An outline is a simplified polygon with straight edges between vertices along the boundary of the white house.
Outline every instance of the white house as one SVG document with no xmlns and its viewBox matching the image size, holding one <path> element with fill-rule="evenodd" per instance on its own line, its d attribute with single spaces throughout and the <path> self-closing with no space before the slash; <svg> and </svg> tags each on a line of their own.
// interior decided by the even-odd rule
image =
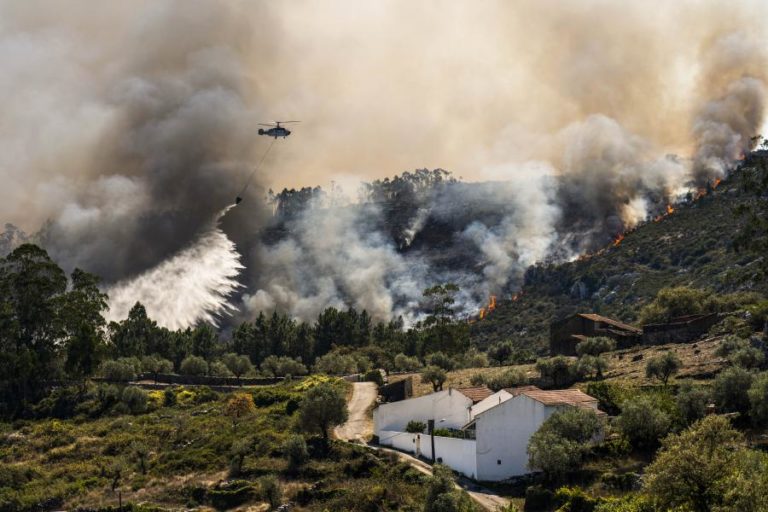
<svg viewBox="0 0 768 512">
<path fill-rule="evenodd" d="M 495 393 L 477 391 L 485 388 L 473 388 L 469 390 L 448 390 L 416 398 L 379 406 L 374 412 L 374 428 L 380 444 L 389 446 L 427 458 L 432 458 L 432 439 L 428 434 L 412 434 L 404 431 L 410 420 L 425 421 L 435 419 L 435 428 L 462 429 L 465 433 L 465 438 L 434 436 L 435 458 L 468 477 L 483 481 L 499 481 L 528 473 L 527 445 L 531 437 L 551 414 L 564 407 L 585 407 L 593 409 L 599 414 L 597 399 L 575 389 L 545 391 L 533 386 L 526 387 L 505 389 Z M 459 420 L 463 417 L 467 419 L 462 425 Z"/>
<path fill-rule="evenodd" d="M 409 421 L 421 421 L 425 423 L 429 420 L 435 420 L 435 428 L 447 428 L 460 429 L 470 421 L 471 417 L 470 410 L 473 405 L 491 395 L 492 391 L 484 386 L 478 387 L 453 389 L 453 388 L 414 398 L 391 403 L 380 404 L 374 411 L 374 430 L 395 430 L 404 431 Z"/>
</svg>

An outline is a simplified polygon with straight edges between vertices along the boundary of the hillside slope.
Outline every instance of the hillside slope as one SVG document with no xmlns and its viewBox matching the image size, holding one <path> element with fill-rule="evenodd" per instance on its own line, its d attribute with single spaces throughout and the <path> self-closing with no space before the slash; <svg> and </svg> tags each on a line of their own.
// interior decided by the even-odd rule
<svg viewBox="0 0 768 512">
<path fill-rule="evenodd" d="M 645 224 L 626 234 L 623 239 L 593 254 L 562 264 L 540 264 L 527 270 L 522 294 L 515 300 L 500 300 L 495 311 L 485 319 L 472 325 L 472 339 L 482 348 L 494 342 L 511 339 L 540 353 L 546 350 L 550 322 L 576 312 L 596 312 L 630 323 L 636 321 L 639 310 L 663 287 L 683 285 L 723 292 L 742 290 L 766 292 L 766 281 L 758 278 L 758 264 L 762 256 L 753 252 L 736 252 L 733 247 L 733 240 L 746 221 L 736 210 L 757 200 L 751 190 L 747 175 L 757 165 L 766 166 L 768 156 L 756 156 L 725 180 L 701 196 L 676 205 L 673 213 Z"/>
</svg>

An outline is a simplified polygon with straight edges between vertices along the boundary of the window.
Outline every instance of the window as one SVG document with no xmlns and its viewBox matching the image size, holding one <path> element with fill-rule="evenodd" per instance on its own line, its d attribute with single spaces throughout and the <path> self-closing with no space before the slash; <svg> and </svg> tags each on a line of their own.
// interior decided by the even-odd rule
<svg viewBox="0 0 768 512">
<path fill-rule="evenodd" d="M 499 460 L 501 459 L 497 460 L 497 465 L 501 465 L 501 460 Z"/>
</svg>

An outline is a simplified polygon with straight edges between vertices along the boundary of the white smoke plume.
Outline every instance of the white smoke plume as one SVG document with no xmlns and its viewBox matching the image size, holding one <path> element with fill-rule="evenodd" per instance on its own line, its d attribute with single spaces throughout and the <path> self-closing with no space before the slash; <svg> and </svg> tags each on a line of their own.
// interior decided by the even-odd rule
<svg viewBox="0 0 768 512">
<path fill-rule="evenodd" d="M 408 315 L 416 306 L 425 282 L 424 274 L 427 269 L 418 260 L 408 260 L 398 253 L 392 241 L 385 238 L 383 234 L 370 228 L 366 221 L 377 217 L 376 207 L 371 205 L 361 210 L 354 208 L 329 209 L 311 208 L 304 211 L 291 229 L 293 236 L 270 247 L 263 247 L 258 258 L 263 268 L 269 270 L 262 272 L 257 293 L 243 297 L 246 308 L 254 312 L 275 310 L 288 311 L 300 318 L 314 318 L 325 308 L 331 306 L 342 308 L 347 305 L 366 310 L 375 318 L 384 319 L 399 315 Z"/>
<path fill-rule="evenodd" d="M 766 43 L 765 5 L 761 0 L 612 2 L 604 0 L 444 2 L 432 0 L 254 2 L 190 0 L 135 0 L 125 3 L 70 0 L 64 10 L 56 0 L 0 1 L 0 222 L 12 223 L 35 237 L 68 271 L 77 266 L 101 275 L 120 297 L 119 304 L 154 301 L 152 287 L 135 284 L 151 273 L 156 281 L 171 282 L 179 266 L 165 263 L 211 251 L 224 266 L 219 277 L 196 281 L 204 292 L 194 302 L 178 295 L 179 310 L 167 310 L 183 324 L 214 317 L 224 302 L 201 299 L 221 282 L 220 298 L 228 295 L 238 267 L 225 245 L 233 243 L 248 269 L 237 278 L 244 288 L 243 317 L 277 308 L 307 320 L 326 305 L 365 307 L 379 318 L 412 312 L 423 286 L 450 279 L 464 286 L 463 304 L 475 304 L 488 292 L 510 290 L 527 264 L 545 258 L 566 259 L 607 242 L 619 232 L 654 214 L 686 187 L 726 173 L 747 149 L 765 119 Z M 367 181 L 423 166 L 446 168 L 468 182 L 505 182 L 473 189 L 457 185 L 428 204 L 420 204 L 395 240 L 383 222 L 389 214 L 376 206 L 317 210 L 292 221 L 279 237 L 262 197 L 266 188 L 324 185 L 348 176 Z M 222 237 L 205 244 L 211 217 L 232 201 L 267 143 L 256 135 L 257 123 L 276 118 L 302 119 L 289 139 L 276 143 L 243 204 L 222 220 Z M 451 239 L 432 240 L 447 225 L 461 226 Z"/>
</svg>

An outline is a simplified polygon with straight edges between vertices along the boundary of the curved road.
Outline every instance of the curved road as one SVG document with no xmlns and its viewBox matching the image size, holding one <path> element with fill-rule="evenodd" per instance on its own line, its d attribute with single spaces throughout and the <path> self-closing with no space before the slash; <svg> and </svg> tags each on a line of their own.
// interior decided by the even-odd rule
<svg viewBox="0 0 768 512">
<path fill-rule="evenodd" d="M 335 428 L 334 432 L 337 438 L 351 442 L 357 442 L 362 444 L 366 444 L 373 434 L 373 424 L 372 419 L 368 416 L 369 409 L 374 403 L 377 397 L 377 385 L 373 382 L 358 382 L 353 384 L 353 393 L 348 405 L 348 418 L 347 422 Z"/>
<path fill-rule="evenodd" d="M 368 414 L 377 397 L 377 389 L 375 383 L 369 382 L 353 383 L 353 393 L 348 405 L 349 412 L 348 421 L 334 430 L 336 437 L 344 441 L 366 444 L 373 434 L 373 423 Z M 495 494 L 490 490 L 484 488 L 465 478 L 461 477 L 455 486 L 464 490 L 481 506 L 489 511 L 495 511 L 508 505 L 510 501 Z M 421 460 L 399 451 L 377 446 L 370 447 L 395 454 L 402 460 L 408 463 L 420 472 L 431 475 L 431 466 L 425 462 Z"/>
</svg>

